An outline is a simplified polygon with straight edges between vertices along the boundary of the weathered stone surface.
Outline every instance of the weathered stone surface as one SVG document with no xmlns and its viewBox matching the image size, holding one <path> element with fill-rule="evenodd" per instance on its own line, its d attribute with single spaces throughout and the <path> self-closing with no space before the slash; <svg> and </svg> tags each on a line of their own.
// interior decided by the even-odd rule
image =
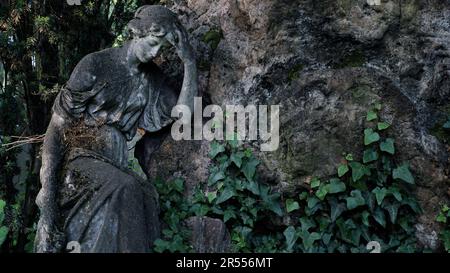
<svg viewBox="0 0 450 273">
<path fill-rule="evenodd" d="M 225 253 L 230 251 L 230 237 L 229 233 L 226 228 L 225 224 L 220 220 L 207 217 L 192 217 L 186 220 L 187 227 L 191 230 L 191 242 L 194 249 L 196 253 Z"/>
<path fill-rule="evenodd" d="M 172 9 L 176 11 L 190 30 L 201 68 L 200 75 L 200 88 L 205 99 L 218 104 L 281 104 L 280 147 L 276 152 L 258 154 L 264 163 L 260 173 L 263 179 L 277 183 L 281 191 L 290 191 L 313 176 L 326 177 L 335 173 L 343 152 L 351 152 L 359 157 L 362 151 L 362 138 L 366 112 L 371 103 L 380 99 L 384 107 L 380 117 L 394 124 L 390 132 L 395 136 L 399 162 L 409 161 L 418 184 L 417 195 L 425 212 L 419 219 L 418 238 L 426 246 L 436 248 L 435 234 L 440 230 L 434 220 L 441 204 L 447 201 L 449 184 L 448 139 L 439 129 L 450 110 L 449 84 L 450 44 L 450 1 L 390 0 L 381 1 L 381 6 L 370 6 L 367 1 L 332 0 L 322 1 L 311 0 L 285 1 L 266 0 L 260 1 L 197 0 L 193 1 L 173 1 Z M 167 138 L 162 147 L 147 164 L 152 177 L 159 176 L 167 178 L 178 174 L 194 184 L 207 178 L 207 156 L 208 144 L 203 142 L 186 142 L 181 144 Z M 217 43 L 205 42 L 207 34 L 219 32 Z M 173 74 L 183 74 L 172 66 Z M 258 151 L 258 143 L 250 143 Z M 179 158 L 176 163 L 171 158 Z"/>
</svg>

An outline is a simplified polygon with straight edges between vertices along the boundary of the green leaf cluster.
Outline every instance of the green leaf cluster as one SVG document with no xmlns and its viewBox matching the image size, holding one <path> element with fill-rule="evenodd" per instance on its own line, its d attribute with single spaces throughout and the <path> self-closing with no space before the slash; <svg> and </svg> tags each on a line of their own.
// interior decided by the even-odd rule
<svg viewBox="0 0 450 273">
<path fill-rule="evenodd" d="M 9 230 L 7 226 L 2 226 L 5 216 L 4 210 L 6 205 L 5 201 L 0 199 L 0 247 L 3 244 L 8 234 Z"/>
<path fill-rule="evenodd" d="M 209 155 L 213 163 L 210 169 L 210 174 L 206 185 L 199 185 L 195 190 L 191 211 L 196 216 L 206 216 L 222 219 L 230 231 L 234 251 L 245 252 L 273 252 L 279 250 L 282 235 L 280 230 L 271 232 L 256 232 L 258 226 L 268 219 L 280 217 L 285 214 L 280 193 L 274 193 L 269 185 L 258 183 L 257 178 L 257 169 L 260 162 L 253 154 L 251 150 L 242 148 L 234 140 L 222 143 L 212 141 Z M 287 210 L 297 210 L 298 203 L 286 201 Z"/>
<path fill-rule="evenodd" d="M 154 242 L 154 251 L 160 253 L 165 252 L 169 252 L 173 253 L 178 252 L 184 253 L 192 251 L 192 247 L 189 243 L 189 231 L 185 225 L 184 221 L 190 216 L 189 212 L 190 206 L 185 200 L 184 194 L 185 190 L 184 180 L 180 178 L 177 178 L 171 181 L 167 182 L 158 179 L 154 182 L 159 195 L 160 203 L 160 215 L 165 225 L 165 227 L 162 232 L 162 237 Z"/>
<path fill-rule="evenodd" d="M 368 252 L 366 246 L 369 241 L 378 241 L 381 245 L 382 252 L 416 252 L 416 245 L 413 226 L 417 215 L 421 210 L 411 191 L 414 186 L 414 177 L 407 163 L 399 163 L 395 161 L 395 140 L 386 136 L 390 124 L 378 120 L 381 105 L 377 104 L 368 114 L 366 120 L 375 127 L 364 129 L 364 152 L 360 162 L 351 154 L 346 154 L 342 164 L 337 167 L 337 176 L 326 179 L 312 178 L 307 187 L 287 196 L 276 193 L 270 185 L 258 182 L 258 166 L 260 162 L 253 154 L 251 150 L 239 146 L 235 141 L 211 143 L 209 155 L 212 161 L 209 177 L 205 183 L 197 185 L 191 198 L 182 197 L 183 187 L 182 180 L 158 186 L 161 198 L 162 215 L 169 228 L 164 233 L 165 240 L 159 240 L 156 244 L 156 251 L 181 251 L 189 248 L 186 240 L 176 236 L 179 223 L 190 216 L 205 216 L 222 219 L 230 232 L 234 252 Z"/>
<path fill-rule="evenodd" d="M 445 250 L 449 253 L 450 253 L 450 209 L 448 205 L 443 205 L 436 218 L 436 221 L 441 223 L 445 226 L 444 227 L 440 234 L 440 238 L 442 242 L 442 244 Z"/>
</svg>

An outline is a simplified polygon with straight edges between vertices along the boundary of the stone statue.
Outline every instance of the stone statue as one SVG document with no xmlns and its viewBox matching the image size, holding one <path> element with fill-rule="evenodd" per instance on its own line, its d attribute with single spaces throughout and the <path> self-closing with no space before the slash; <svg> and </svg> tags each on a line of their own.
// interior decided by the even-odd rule
<svg viewBox="0 0 450 273">
<path fill-rule="evenodd" d="M 163 6 L 141 6 L 127 26 L 133 38 L 120 48 L 110 48 L 87 55 L 78 64 L 54 102 L 52 118 L 47 130 L 43 146 L 40 178 L 42 186 L 36 201 L 41 211 L 35 243 L 35 252 L 60 252 L 64 250 L 68 242 L 76 242 L 80 247 L 81 252 L 148 252 L 159 231 L 157 194 L 151 184 L 127 169 L 127 143 L 136 135 L 137 131 L 155 132 L 172 123 L 171 112 L 174 105 L 185 105 L 193 109 L 193 98 L 197 93 L 197 73 L 194 53 L 189 43 L 186 31 L 173 13 Z M 184 80 L 179 96 L 167 86 L 163 74 L 152 61 L 163 45 L 173 45 L 184 66 Z"/>
</svg>

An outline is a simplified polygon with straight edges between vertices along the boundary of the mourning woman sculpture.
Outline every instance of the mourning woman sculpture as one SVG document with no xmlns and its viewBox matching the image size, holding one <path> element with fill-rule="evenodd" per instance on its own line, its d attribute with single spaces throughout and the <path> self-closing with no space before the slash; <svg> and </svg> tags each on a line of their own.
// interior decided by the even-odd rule
<svg viewBox="0 0 450 273">
<path fill-rule="evenodd" d="M 34 249 L 38 252 L 59 252 L 64 250 L 67 243 L 74 241 L 81 246 L 81 252 L 148 252 L 159 230 L 157 197 L 151 185 L 127 169 L 127 142 L 135 136 L 138 128 L 154 133 L 172 122 L 171 111 L 174 105 L 186 105 L 192 109 L 193 99 L 197 92 L 197 71 L 193 52 L 189 44 L 186 32 L 177 19 L 176 15 L 163 6 L 143 6 L 136 11 L 134 19 L 129 22 L 128 27 L 133 39 L 121 47 L 107 49 L 87 55 L 78 63 L 66 85 L 62 89 L 54 102 L 52 118 L 47 130 L 43 146 L 40 178 L 42 187 L 36 200 L 41 212 Z M 165 84 L 164 75 L 152 61 L 164 44 L 172 44 L 184 64 L 184 76 L 182 88 L 179 96 Z"/>
</svg>

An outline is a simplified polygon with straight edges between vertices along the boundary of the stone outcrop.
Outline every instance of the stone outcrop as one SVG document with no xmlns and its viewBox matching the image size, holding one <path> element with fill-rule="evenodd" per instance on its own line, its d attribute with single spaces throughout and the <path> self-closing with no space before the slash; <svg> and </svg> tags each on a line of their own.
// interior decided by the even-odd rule
<svg viewBox="0 0 450 273">
<path fill-rule="evenodd" d="M 186 220 L 186 224 L 191 232 L 191 243 L 195 252 L 200 253 L 225 253 L 230 251 L 230 235 L 224 223 L 220 220 L 207 217 L 191 217 Z"/>
<path fill-rule="evenodd" d="M 434 220 L 441 204 L 448 200 L 449 179 L 448 138 L 440 129 L 450 113 L 450 0 L 382 0 L 379 5 L 370 5 L 378 1 L 356 0 L 299 0 L 295 1 L 281 0 L 199 0 L 171 1 L 171 9 L 177 12 L 191 34 L 193 44 L 197 52 L 200 69 L 200 90 L 205 100 L 218 104 L 281 104 L 280 147 L 276 152 L 258 154 L 263 162 L 261 169 L 262 179 L 277 184 L 280 191 L 291 191 L 313 176 L 326 177 L 334 174 L 344 152 L 351 152 L 359 158 L 362 152 L 362 133 L 365 126 L 365 114 L 373 102 L 381 101 L 384 106 L 380 117 L 393 125 L 389 132 L 395 137 L 399 161 L 409 161 L 418 185 L 417 196 L 424 210 L 417 227 L 419 240 L 427 247 L 437 248 L 436 235 L 439 229 Z M 203 141 L 176 142 L 168 137 L 160 148 L 146 164 L 151 177 L 159 176 L 167 179 L 173 176 L 183 176 L 190 186 L 207 179 L 208 173 L 208 143 Z M 168 73 L 179 77 L 183 74 L 175 64 L 175 56 L 167 55 L 159 61 Z M 258 143 L 250 143 L 258 153 Z"/>
</svg>

